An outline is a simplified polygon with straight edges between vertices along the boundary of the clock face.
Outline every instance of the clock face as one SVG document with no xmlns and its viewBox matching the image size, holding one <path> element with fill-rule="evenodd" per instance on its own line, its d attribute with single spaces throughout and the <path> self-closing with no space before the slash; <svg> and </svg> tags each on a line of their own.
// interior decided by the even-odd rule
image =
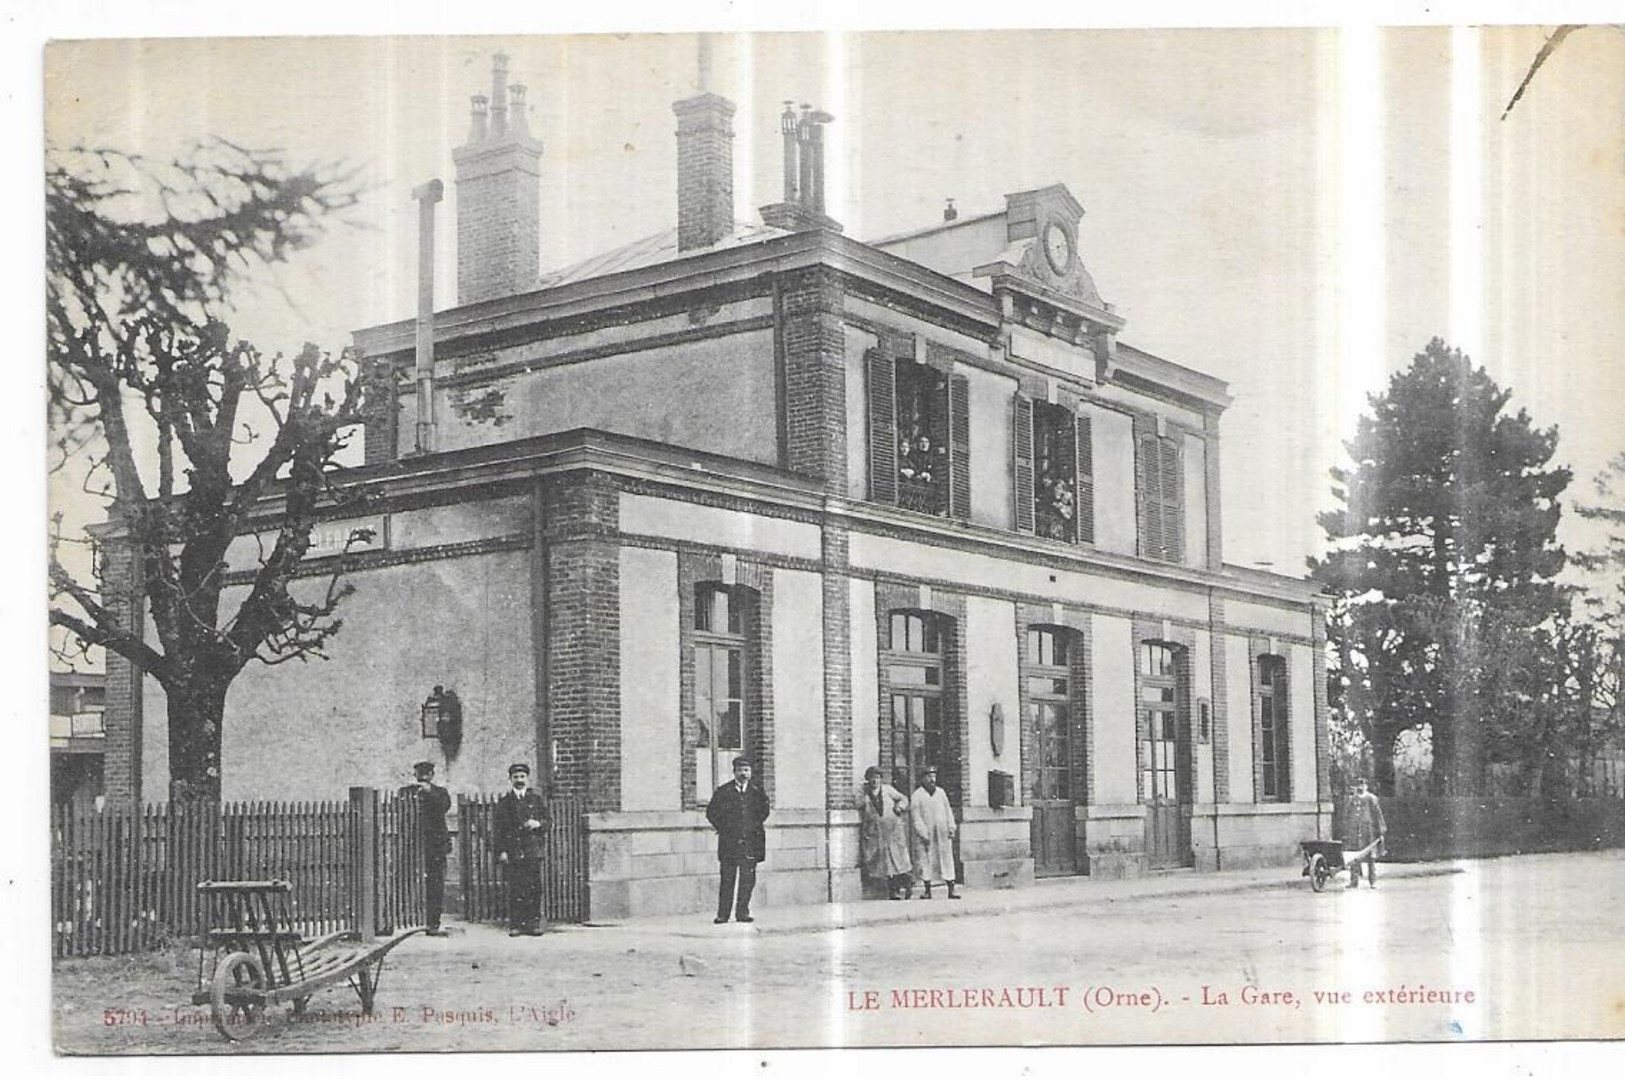
<svg viewBox="0 0 1625 1080">
<path fill-rule="evenodd" d="M 1052 221 L 1045 229 L 1043 235 L 1044 250 L 1051 268 L 1058 274 L 1064 273 L 1070 265 L 1072 254 L 1072 240 L 1066 229 L 1058 223 Z"/>
</svg>

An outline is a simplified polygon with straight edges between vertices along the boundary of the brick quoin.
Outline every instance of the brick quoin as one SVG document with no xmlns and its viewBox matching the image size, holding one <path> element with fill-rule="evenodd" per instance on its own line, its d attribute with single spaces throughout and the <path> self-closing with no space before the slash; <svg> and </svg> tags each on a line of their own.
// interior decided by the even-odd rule
<svg viewBox="0 0 1625 1080">
<path fill-rule="evenodd" d="M 568 474 L 548 483 L 544 495 L 544 535 L 547 551 L 547 612 L 549 663 L 548 711 L 550 737 L 556 748 L 554 794 L 585 796 L 589 812 L 618 810 L 621 803 L 619 609 L 619 552 L 614 536 L 618 521 L 618 493 L 612 481 L 601 473 Z M 544 761 L 551 748 L 540 747 L 539 755 Z"/>
</svg>

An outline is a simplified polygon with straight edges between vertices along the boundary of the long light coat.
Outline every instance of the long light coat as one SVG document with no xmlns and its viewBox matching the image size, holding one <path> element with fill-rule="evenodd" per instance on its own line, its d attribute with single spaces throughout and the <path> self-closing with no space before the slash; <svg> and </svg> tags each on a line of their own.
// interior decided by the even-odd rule
<svg viewBox="0 0 1625 1080">
<path fill-rule="evenodd" d="M 879 789 L 881 807 L 877 813 L 867 785 L 858 794 L 858 806 L 860 813 L 860 847 L 864 874 L 872 879 L 885 879 L 910 872 L 912 865 L 909 847 L 908 799 L 893 786 L 882 783 Z"/>
<path fill-rule="evenodd" d="M 916 789 L 909 800 L 914 863 L 917 876 L 923 882 L 955 882 L 955 869 L 952 841 L 958 830 L 946 792 L 941 786 L 928 793 L 922 785 Z"/>
</svg>

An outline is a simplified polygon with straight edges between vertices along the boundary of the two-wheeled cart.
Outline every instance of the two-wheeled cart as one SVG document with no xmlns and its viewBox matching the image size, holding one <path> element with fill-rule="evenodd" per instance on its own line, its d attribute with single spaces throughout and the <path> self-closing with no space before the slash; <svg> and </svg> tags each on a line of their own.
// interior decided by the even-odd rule
<svg viewBox="0 0 1625 1080">
<path fill-rule="evenodd" d="M 1316 840 L 1300 841 L 1304 864 L 1301 876 L 1307 876 L 1314 892 L 1322 891 L 1329 880 L 1366 858 L 1380 852 L 1383 838 L 1379 837 L 1365 847 L 1354 851 L 1346 851 L 1341 840 Z"/>
<path fill-rule="evenodd" d="M 198 984 L 192 1000 L 195 1005 L 210 1004 L 213 1024 L 225 1039 L 236 1041 L 252 1038 L 263 1030 L 271 1008 L 290 1002 L 296 1015 L 302 1015 L 313 993 L 324 987 L 344 980 L 356 991 L 364 1014 L 370 1016 L 385 957 L 395 946 L 423 928 L 406 929 L 387 938 L 364 940 L 355 930 L 340 931 L 308 940 L 293 925 L 289 882 L 282 880 L 201 883 L 196 887 L 204 897 L 210 925 L 198 943 Z"/>
</svg>

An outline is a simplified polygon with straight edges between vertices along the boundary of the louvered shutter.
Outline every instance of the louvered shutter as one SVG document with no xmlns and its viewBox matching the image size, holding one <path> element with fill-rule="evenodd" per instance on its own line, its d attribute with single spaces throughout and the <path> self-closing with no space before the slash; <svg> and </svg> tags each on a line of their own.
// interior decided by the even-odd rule
<svg viewBox="0 0 1625 1080">
<path fill-rule="evenodd" d="M 1160 459 L 1158 441 L 1154 434 L 1137 436 L 1135 461 L 1138 552 L 1144 558 L 1162 558 L 1163 539 Z"/>
<path fill-rule="evenodd" d="M 1163 543 L 1164 559 L 1176 563 L 1184 562 L 1183 470 L 1179 443 L 1170 437 L 1159 440 L 1159 469 L 1161 473 L 1161 488 Z"/>
<path fill-rule="evenodd" d="M 1013 480 L 1015 511 L 1015 527 L 1019 533 L 1034 533 L 1033 401 L 1020 393 L 1014 397 L 1013 434 Z"/>
<path fill-rule="evenodd" d="M 1076 420 L 1076 478 L 1077 496 L 1076 503 L 1077 541 L 1087 543 L 1094 543 L 1095 539 L 1092 434 L 1091 417 L 1080 413 Z"/>
<path fill-rule="evenodd" d="M 867 351 L 865 358 L 868 380 L 869 446 L 869 471 L 870 499 L 876 502 L 895 504 L 898 499 L 895 365 L 893 359 L 880 349 Z"/>
<path fill-rule="evenodd" d="M 950 516 L 962 520 L 969 520 L 971 509 L 970 409 L 968 376 L 954 374 L 949 377 L 948 385 L 949 399 L 950 473 Z"/>
</svg>

